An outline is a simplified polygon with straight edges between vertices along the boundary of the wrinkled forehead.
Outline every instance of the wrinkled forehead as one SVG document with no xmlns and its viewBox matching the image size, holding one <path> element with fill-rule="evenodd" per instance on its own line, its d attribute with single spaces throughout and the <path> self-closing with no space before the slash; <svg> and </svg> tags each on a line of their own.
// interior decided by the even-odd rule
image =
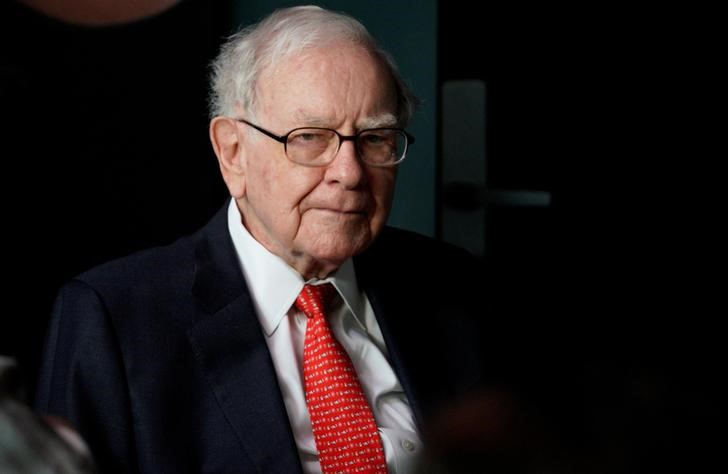
<svg viewBox="0 0 728 474">
<path fill-rule="evenodd" d="M 353 44 L 347 44 L 334 47 L 318 47 L 295 51 L 262 70 L 256 85 L 256 111 L 263 113 L 277 112 L 306 122 L 311 125 L 329 125 L 341 114 L 357 114 L 365 126 L 393 126 L 397 121 L 397 101 L 395 84 L 388 69 L 379 57 L 363 47 Z"/>
</svg>

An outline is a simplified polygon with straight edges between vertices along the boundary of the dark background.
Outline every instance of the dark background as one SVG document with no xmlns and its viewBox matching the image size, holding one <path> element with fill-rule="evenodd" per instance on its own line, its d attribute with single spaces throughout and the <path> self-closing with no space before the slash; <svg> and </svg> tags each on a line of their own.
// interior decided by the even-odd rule
<svg viewBox="0 0 728 474">
<path fill-rule="evenodd" d="M 559 440 L 565 459 L 549 461 L 567 472 L 641 472 L 700 471 L 720 448 L 719 421 L 724 414 L 724 343 L 714 323 L 725 311 L 714 303 L 725 287 L 721 247 L 720 175 L 710 171 L 709 163 L 725 159 L 713 145 L 719 132 L 718 67 L 725 55 L 718 47 L 715 12 L 618 5 L 525 7 L 490 2 L 476 15 L 468 2 L 439 2 L 438 80 L 483 78 L 488 88 L 487 125 L 488 187 L 545 190 L 552 194 L 552 206 L 538 209 L 490 206 L 485 271 L 490 285 L 488 307 L 502 324 L 503 367 Z M 164 244 L 203 225 L 227 196 L 207 136 L 206 69 L 224 35 L 230 33 L 229 2 L 186 1 L 157 17 L 129 24 L 100 28 L 74 26 L 44 17 L 11 1 L 0 4 L 0 96 L 3 121 L 0 154 L 3 158 L 4 312 L 0 326 L 0 353 L 17 356 L 33 387 L 45 327 L 55 292 L 62 282 L 95 264 L 153 245 Z"/>
<path fill-rule="evenodd" d="M 226 193 L 207 137 L 206 68 L 217 47 L 221 30 L 215 11 L 203 2 L 184 2 L 159 16 L 129 24 L 99 28 L 70 25 L 41 15 L 14 2 L 2 2 L 0 9 L 0 73 L 3 121 L 2 142 L 3 171 L 2 206 L 6 253 L 4 297 L 5 309 L 2 321 L 2 353 L 16 355 L 33 383 L 45 328 L 55 294 L 61 283 L 93 265 L 150 246 L 166 243 L 201 226 L 222 203 Z"/>
<path fill-rule="evenodd" d="M 554 204 L 548 209 L 489 208 L 487 275 L 497 295 L 492 311 L 509 321 L 502 324 L 509 374 L 522 382 L 533 406 L 550 423 L 567 454 L 551 466 L 573 472 L 701 472 L 726 463 L 715 458 L 725 437 L 721 432 L 725 418 L 724 343 L 717 316 L 724 312 L 725 279 L 710 270 L 725 267 L 724 249 L 722 179 L 716 165 L 721 109 L 720 45 L 714 13 L 697 5 L 692 8 L 623 4 L 525 6 L 494 2 L 484 5 L 482 15 L 458 2 L 439 3 L 441 78 L 482 78 L 488 86 L 487 131 L 488 187 L 507 189 L 543 189 L 551 191 Z"/>
</svg>

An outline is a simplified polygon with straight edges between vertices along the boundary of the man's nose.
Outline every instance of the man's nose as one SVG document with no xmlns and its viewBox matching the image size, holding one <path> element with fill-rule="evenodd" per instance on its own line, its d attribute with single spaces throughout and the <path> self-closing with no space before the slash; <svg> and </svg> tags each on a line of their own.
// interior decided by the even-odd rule
<svg viewBox="0 0 728 474">
<path fill-rule="evenodd" d="M 326 179 L 331 181 L 338 182 L 349 188 L 355 188 L 365 181 L 366 177 L 364 166 L 358 151 L 354 140 L 342 140 L 340 147 L 333 161 L 327 167 Z"/>
</svg>

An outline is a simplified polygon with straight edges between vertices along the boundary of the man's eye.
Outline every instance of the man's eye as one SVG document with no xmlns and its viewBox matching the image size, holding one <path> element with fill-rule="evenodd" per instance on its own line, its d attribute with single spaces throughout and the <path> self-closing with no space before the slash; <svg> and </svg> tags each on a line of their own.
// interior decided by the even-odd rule
<svg viewBox="0 0 728 474">
<path fill-rule="evenodd" d="M 288 141 L 290 145 L 301 145 L 299 146 L 327 143 L 329 139 L 329 135 L 325 133 L 315 132 L 303 132 L 290 136 Z"/>
<path fill-rule="evenodd" d="M 368 134 L 362 135 L 361 139 L 364 145 L 377 145 L 388 144 L 393 141 L 393 134 L 381 133 L 366 133 Z"/>
</svg>

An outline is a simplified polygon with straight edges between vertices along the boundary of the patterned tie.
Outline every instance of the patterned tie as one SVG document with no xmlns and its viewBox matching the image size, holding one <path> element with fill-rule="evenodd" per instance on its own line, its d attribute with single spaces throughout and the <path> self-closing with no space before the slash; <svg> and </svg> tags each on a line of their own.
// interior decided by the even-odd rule
<svg viewBox="0 0 728 474">
<path fill-rule="evenodd" d="M 305 337 L 303 369 L 306 400 L 320 462 L 323 473 L 387 473 L 385 457 L 375 421 L 367 401 L 363 393 L 350 358 L 332 334 L 325 317 L 325 305 L 337 291 L 328 283 L 321 285 L 306 285 L 297 298 L 295 306 L 308 317 Z"/>
</svg>

